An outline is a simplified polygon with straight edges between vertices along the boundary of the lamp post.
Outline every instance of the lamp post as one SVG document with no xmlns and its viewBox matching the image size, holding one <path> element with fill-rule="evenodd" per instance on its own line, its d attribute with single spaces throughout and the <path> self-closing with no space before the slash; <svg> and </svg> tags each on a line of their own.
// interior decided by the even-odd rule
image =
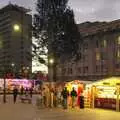
<svg viewBox="0 0 120 120">
<path fill-rule="evenodd" d="M 49 58 L 51 59 L 48 59 L 48 67 L 49 65 L 48 73 L 50 85 L 51 88 L 52 86 L 53 78 L 54 72 L 53 67 L 54 63 L 54 59 L 53 58 Z"/>
<path fill-rule="evenodd" d="M 53 71 L 54 73 L 53 69 L 54 59 L 52 58 L 50 59 L 49 60 L 49 77 L 50 75 L 49 79 L 50 77 L 49 81 L 52 82 L 53 80 Z"/>
<path fill-rule="evenodd" d="M 4 88 L 3 93 L 3 103 L 6 103 L 6 73 L 4 68 L 4 73 L 3 80 L 4 78 L 3 90 Z M 20 26 L 18 24 L 14 24 L 13 27 L 14 32 L 19 32 L 20 30 Z M 16 64 L 12 63 L 11 66 L 14 67 L 15 65 Z"/>
<path fill-rule="evenodd" d="M 3 103 L 6 103 L 6 73 L 4 73 L 4 83 L 3 88 L 4 86 L 3 95 Z"/>
</svg>

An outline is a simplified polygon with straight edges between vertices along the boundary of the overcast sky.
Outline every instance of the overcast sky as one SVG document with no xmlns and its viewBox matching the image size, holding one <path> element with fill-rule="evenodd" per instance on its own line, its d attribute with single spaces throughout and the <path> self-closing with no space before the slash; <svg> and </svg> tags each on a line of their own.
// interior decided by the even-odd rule
<svg viewBox="0 0 120 120">
<path fill-rule="evenodd" d="M 108 21 L 116 19 L 119 19 L 120 17 L 120 0 L 69 0 L 69 3 L 71 7 L 74 11 L 75 15 L 75 20 L 76 18 L 77 23 L 79 23 L 87 21 Z M 5 5 L 11 1 L 13 3 L 14 3 L 30 8 L 34 11 L 34 2 L 37 0 L 0 0 L 0 7 L 4 6 Z"/>
</svg>

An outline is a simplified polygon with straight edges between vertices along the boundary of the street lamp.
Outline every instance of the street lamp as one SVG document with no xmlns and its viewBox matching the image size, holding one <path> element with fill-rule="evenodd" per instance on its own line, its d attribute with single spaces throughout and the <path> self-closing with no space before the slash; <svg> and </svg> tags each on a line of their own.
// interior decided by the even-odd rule
<svg viewBox="0 0 120 120">
<path fill-rule="evenodd" d="M 14 68 L 15 64 L 13 63 L 11 64 L 12 68 L 12 72 L 13 76 L 15 75 L 14 70 Z"/>
<path fill-rule="evenodd" d="M 54 63 L 54 59 L 51 58 L 49 61 L 49 62 L 52 66 Z"/>
<path fill-rule="evenodd" d="M 12 63 L 11 66 L 14 67 L 15 65 L 16 64 Z"/>
<path fill-rule="evenodd" d="M 3 103 L 6 103 L 6 72 L 4 75 L 4 84 L 3 97 Z"/>
<path fill-rule="evenodd" d="M 18 24 L 14 24 L 13 28 L 15 32 L 16 30 L 16 32 L 20 31 L 20 26 Z"/>
<path fill-rule="evenodd" d="M 55 59 L 51 58 L 48 60 L 49 68 L 49 74 L 50 78 L 49 76 L 49 81 L 52 82 L 53 80 L 53 76 L 54 72 L 53 68 L 54 60 Z"/>
</svg>

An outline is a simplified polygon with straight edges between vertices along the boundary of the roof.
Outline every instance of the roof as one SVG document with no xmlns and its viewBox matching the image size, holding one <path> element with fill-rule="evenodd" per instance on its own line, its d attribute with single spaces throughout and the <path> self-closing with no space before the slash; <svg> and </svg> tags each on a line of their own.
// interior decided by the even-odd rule
<svg viewBox="0 0 120 120">
<path fill-rule="evenodd" d="M 120 77 L 111 77 L 109 78 L 103 79 L 92 83 L 87 85 L 88 87 L 95 86 L 115 86 L 120 85 Z"/>
<path fill-rule="evenodd" d="M 13 10 L 26 13 L 32 11 L 29 9 L 27 9 L 23 7 L 19 6 L 15 4 L 15 5 L 10 3 L 10 4 L 7 5 L 0 9 L 1 14 L 2 13 L 8 11 Z"/>
<path fill-rule="evenodd" d="M 78 25 L 79 30 L 82 36 L 85 36 L 94 35 L 101 32 L 106 32 L 120 29 L 120 19 L 117 20 L 109 22 L 87 22 L 79 24 Z"/>
</svg>

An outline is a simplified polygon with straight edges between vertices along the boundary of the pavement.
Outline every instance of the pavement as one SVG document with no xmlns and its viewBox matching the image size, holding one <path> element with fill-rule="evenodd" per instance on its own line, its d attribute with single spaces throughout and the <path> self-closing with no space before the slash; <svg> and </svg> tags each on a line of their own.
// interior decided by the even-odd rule
<svg viewBox="0 0 120 120">
<path fill-rule="evenodd" d="M 24 103 L 22 103 L 18 100 L 16 104 L 13 103 L 12 98 L 11 96 L 7 96 L 7 100 L 9 100 L 6 104 L 0 103 L 0 120 L 120 120 L 120 112 L 117 112 L 112 110 L 94 109 L 77 109 L 79 108 L 73 109 L 64 110 L 61 108 L 51 108 L 53 109 L 48 108 L 44 108 L 38 109 L 35 105 L 35 96 L 34 96 L 32 104 Z M 2 100 L 2 96 L 0 96 L 0 101 Z"/>
</svg>

